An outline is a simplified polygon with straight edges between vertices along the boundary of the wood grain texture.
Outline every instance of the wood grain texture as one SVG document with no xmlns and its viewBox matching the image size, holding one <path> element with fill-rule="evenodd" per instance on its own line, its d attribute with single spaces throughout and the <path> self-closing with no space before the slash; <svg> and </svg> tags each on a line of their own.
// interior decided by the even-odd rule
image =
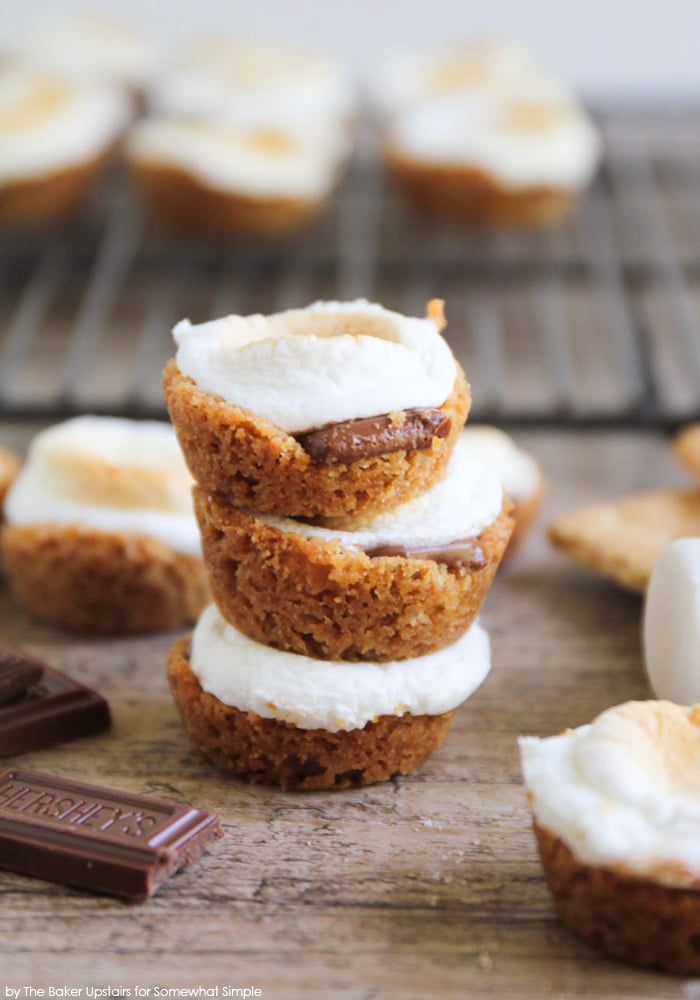
<svg viewBox="0 0 700 1000">
<path fill-rule="evenodd" d="M 558 924 L 542 877 L 520 777 L 516 738 L 519 733 L 546 735 L 586 722 L 611 704 L 649 695 L 640 655 L 640 599 L 594 577 L 548 549 L 543 530 L 548 518 L 578 504 L 655 486 L 687 482 L 664 441 L 655 435 L 533 433 L 518 436 L 540 458 L 549 481 L 544 513 L 522 550 L 500 571 L 481 616 L 492 636 L 493 671 L 483 686 L 457 713 L 446 742 L 417 775 L 355 792 L 290 794 L 241 784 L 219 773 L 190 750 L 167 689 L 164 660 L 174 635 L 116 641 L 75 638 L 32 623 L 0 589 L 0 634 L 44 656 L 109 698 L 114 718 L 113 732 L 21 757 L 22 766 L 190 802 L 220 813 L 227 834 L 206 856 L 170 880 L 151 901 L 135 905 L 0 872 L 0 985 L 259 986 L 265 1000 L 340 997 L 344 1000 L 452 998 L 692 997 L 700 995 L 700 985 L 635 969 L 597 956 Z M 23 448 L 28 432 L 0 424 L 0 443 Z"/>
</svg>

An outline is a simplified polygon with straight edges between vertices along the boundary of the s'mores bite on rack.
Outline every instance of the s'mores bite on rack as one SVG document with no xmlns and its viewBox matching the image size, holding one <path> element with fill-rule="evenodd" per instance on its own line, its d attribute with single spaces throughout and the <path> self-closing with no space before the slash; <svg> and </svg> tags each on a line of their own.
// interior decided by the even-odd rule
<svg viewBox="0 0 700 1000">
<path fill-rule="evenodd" d="M 442 336 L 442 303 L 430 302 L 426 319 L 408 318 L 363 301 L 321 303 L 271 316 L 232 317 L 200 326 L 180 323 L 174 330 L 179 352 L 166 368 L 164 383 L 170 413 L 195 480 L 195 503 L 214 602 L 201 617 L 190 640 L 183 639 L 172 648 L 167 665 L 171 688 L 192 745 L 215 763 L 247 780 L 303 789 L 357 786 L 413 772 L 443 741 L 455 709 L 482 682 L 490 668 L 489 641 L 476 618 L 511 534 L 510 504 L 494 471 L 468 453 L 458 440 L 469 406 L 469 392 L 462 372 Z"/>
<path fill-rule="evenodd" d="M 109 85 L 86 85 L 52 76 L 19 62 L 8 61 L 0 64 L 0 223 L 21 223 L 40 224 L 59 218 L 78 206 L 87 195 L 129 121 L 130 111 L 129 100 L 120 90 Z"/>
<path fill-rule="evenodd" d="M 441 302 L 430 303 L 427 318 L 406 317 L 360 299 L 350 303 L 322 302 L 272 315 L 231 316 L 196 326 L 184 320 L 173 330 L 178 352 L 165 368 L 164 389 L 169 412 L 190 470 L 204 491 L 242 509 L 294 517 L 349 515 L 389 508 L 425 490 L 441 477 L 470 406 L 470 393 L 463 372 L 440 332 L 444 325 Z"/>
<path fill-rule="evenodd" d="M 174 628 L 195 620 L 209 596 L 191 499 L 191 479 L 184 464 L 172 428 L 166 424 L 87 416 L 66 421 L 38 434 L 31 444 L 26 462 L 7 493 L 4 506 L 5 520 L 0 540 L 7 578 L 19 602 L 34 616 L 59 627 L 93 633 L 149 632 Z"/>
<path fill-rule="evenodd" d="M 400 55 L 387 60 L 375 77 L 373 91 L 380 118 L 385 163 L 390 174 L 416 207 L 430 217 L 476 224 L 549 224 L 561 219 L 591 179 L 601 156 L 598 131 L 572 94 L 517 43 L 496 41 L 470 44 L 448 50 Z"/>
<path fill-rule="evenodd" d="M 155 81 L 148 94 L 149 116 L 138 125 L 131 136 L 128 154 L 136 183 L 157 219 L 176 228 L 218 235 L 276 235 L 304 225 L 322 209 L 334 190 L 350 150 L 355 100 L 354 89 L 344 72 L 328 58 L 285 47 L 247 45 L 220 40 L 194 46 Z"/>
<path fill-rule="evenodd" d="M 700 919 L 700 706 L 682 707 L 666 701 L 629 702 L 603 712 L 593 723 L 544 739 L 525 737 L 520 742 L 523 772 L 542 864 L 557 909 L 564 924 L 594 947 L 617 958 L 671 972 L 698 975 L 700 966 L 697 931 Z"/>
</svg>

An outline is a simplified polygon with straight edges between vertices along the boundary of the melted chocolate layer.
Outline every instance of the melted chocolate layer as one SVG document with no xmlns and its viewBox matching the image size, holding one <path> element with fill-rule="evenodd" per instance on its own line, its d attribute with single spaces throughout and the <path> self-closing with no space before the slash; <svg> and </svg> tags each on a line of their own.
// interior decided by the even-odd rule
<svg viewBox="0 0 700 1000">
<path fill-rule="evenodd" d="M 401 450 L 419 450 L 429 448 L 434 437 L 442 438 L 448 435 L 451 428 L 451 419 L 437 408 L 414 408 L 395 414 L 385 414 L 373 417 L 344 421 L 295 435 L 300 444 L 315 461 L 333 460 L 345 464 L 366 458 Z"/>
<path fill-rule="evenodd" d="M 392 545 L 381 545 L 371 549 L 365 550 L 367 555 L 371 557 L 394 556 L 409 558 L 429 559 L 446 564 L 452 568 L 462 568 L 470 570 L 482 569 L 486 564 L 486 558 L 477 538 L 473 538 L 461 539 L 436 547 L 428 545 L 420 546 L 408 546 L 400 544 Z"/>
</svg>

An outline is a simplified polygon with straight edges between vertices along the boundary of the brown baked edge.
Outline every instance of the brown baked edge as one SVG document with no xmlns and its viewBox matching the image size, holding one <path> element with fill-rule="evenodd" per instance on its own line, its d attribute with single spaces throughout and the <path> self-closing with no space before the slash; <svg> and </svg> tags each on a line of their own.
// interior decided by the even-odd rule
<svg viewBox="0 0 700 1000">
<path fill-rule="evenodd" d="M 332 516 L 387 509 L 427 489 L 442 476 L 453 446 L 467 416 L 471 402 L 470 391 L 462 369 L 458 369 L 453 391 L 440 409 L 452 420 L 449 435 L 434 439 L 430 448 L 391 452 L 345 465 L 329 460 L 315 463 L 296 440 L 265 418 L 205 392 L 178 369 L 174 358 L 164 368 L 163 386 L 169 413 L 191 474 L 207 493 L 217 494 L 235 506 L 258 512 L 271 512 L 292 517 Z"/>
<path fill-rule="evenodd" d="M 61 219 L 77 208 L 89 194 L 109 155 L 108 150 L 84 163 L 76 164 L 35 178 L 16 180 L 0 186 L 0 224 L 39 225 Z"/>
<path fill-rule="evenodd" d="M 579 862 L 560 838 L 534 822 L 533 826 L 546 879 L 558 913 L 565 925 L 594 948 L 613 957 L 639 965 L 679 974 L 700 974 L 700 889 L 675 888 Z"/>
<path fill-rule="evenodd" d="M 142 633 L 164 631 L 192 623 L 210 599 L 205 569 L 202 560 L 176 551 L 158 540 L 147 536 L 111 533 L 54 524 L 42 526 L 19 526 L 5 524 L 0 535 L 0 546 L 6 575 L 16 599 L 32 615 L 57 627 L 78 632 L 102 634 Z"/>
<path fill-rule="evenodd" d="M 571 212 L 576 200 L 576 194 L 569 190 L 546 186 L 533 186 L 520 189 L 508 188 L 483 171 L 473 167 L 429 162 L 409 157 L 390 150 L 385 153 L 385 164 L 389 175 L 416 209 L 425 215 L 439 220 L 486 226 L 547 226 L 559 223 Z"/>
<path fill-rule="evenodd" d="M 212 593 L 222 616 L 252 639 L 291 652 L 320 659 L 388 661 L 427 655 L 456 641 L 476 619 L 511 535 L 510 499 L 505 498 L 497 519 L 480 533 L 478 540 L 485 564 L 477 569 L 450 567 L 434 560 L 393 556 L 373 557 L 344 548 L 339 542 L 281 530 L 224 503 L 194 487 L 193 496 Z"/>
<path fill-rule="evenodd" d="M 221 237 L 236 236 L 261 237 L 279 235 L 298 229 L 314 220 L 328 203 L 328 196 L 315 198 L 283 197 L 256 198 L 240 193 L 209 187 L 197 177 L 183 169 L 159 162 L 133 161 L 130 165 L 132 177 L 142 199 L 158 222 L 173 229 Z"/>
<path fill-rule="evenodd" d="M 388 780 L 394 775 L 414 773 L 442 743 L 450 726 L 453 711 L 434 716 L 381 716 L 360 729 L 332 732 L 321 729 L 307 730 L 225 705 L 213 695 L 203 691 L 189 664 L 190 638 L 185 637 L 177 640 L 167 656 L 167 673 L 172 694 L 192 746 L 220 768 L 254 784 L 276 785 L 285 790 L 315 790 L 357 787 Z"/>
</svg>

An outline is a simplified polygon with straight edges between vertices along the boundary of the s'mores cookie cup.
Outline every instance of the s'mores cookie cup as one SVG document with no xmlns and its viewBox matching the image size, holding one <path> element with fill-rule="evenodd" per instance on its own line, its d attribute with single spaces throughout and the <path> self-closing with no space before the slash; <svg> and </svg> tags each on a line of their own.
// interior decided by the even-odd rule
<svg viewBox="0 0 700 1000">
<path fill-rule="evenodd" d="M 149 632 L 170 629 L 194 621 L 209 597 L 196 523 L 191 504 L 191 482 L 171 427 L 166 424 L 85 416 L 69 420 L 37 435 L 30 446 L 27 461 L 9 490 L 4 506 L 6 521 L 0 537 L 6 575 L 17 598 L 30 614 L 59 627 L 93 633 Z"/>
<path fill-rule="evenodd" d="M 351 149 L 351 125 L 355 104 L 354 86 L 339 66 L 325 57 L 287 47 L 240 43 L 222 39 L 195 45 L 154 81 L 148 95 L 149 117 L 138 125 L 130 140 L 128 154 L 135 182 L 157 220 L 174 228 L 221 236 L 272 236 L 305 226 L 324 208 L 336 188 Z"/>
<path fill-rule="evenodd" d="M 513 524 L 498 476 L 489 466 L 471 455 L 460 439 L 452 452 L 445 477 L 424 493 L 383 513 L 316 520 L 315 524 L 267 514 L 256 515 L 234 508 L 195 487 L 195 507 L 213 596 L 223 617 L 254 640 L 291 652 L 332 660 L 371 660 L 379 662 L 421 656 L 453 643 L 474 622 L 507 544 Z"/>
<path fill-rule="evenodd" d="M 512 502 L 513 507 L 510 513 L 515 525 L 507 548 L 510 555 L 519 547 L 532 526 L 539 512 L 544 491 L 544 477 L 538 462 L 531 454 L 519 447 L 512 437 L 496 427 L 471 424 L 462 431 L 461 439 L 470 454 L 486 462 L 497 474 L 505 492 Z"/>
<path fill-rule="evenodd" d="M 370 784 L 415 771 L 444 740 L 454 711 L 483 681 L 491 667 L 488 635 L 476 623 L 453 645 L 427 656 L 402 661 L 340 663 L 308 658 L 255 643 L 226 622 L 213 604 L 202 615 L 190 639 L 179 639 L 168 656 L 168 673 L 171 689 L 191 744 L 215 764 L 250 782 L 278 785 L 286 789 L 336 789 Z"/>
<path fill-rule="evenodd" d="M 465 420 L 470 404 L 469 388 L 460 367 L 439 331 L 443 328 L 442 302 L 430 303 L 426 319 L 409 318 L 362 300 L 347 303 L 325 302 L 269 316 L 234 316 L 198 325 L 183 320 L 173 331 L 179 350 L 164 372 L 164 389 L 169 412 L 189 468 L 204 491 L 249 512 L 271 512 L 292 518 L 368 513 L 393 506 L 430 488 L 444 473 L 450 453 Z"/>
<path fill-rule="evenodd" d="M 105 161 L 126 125 L 130 114 L 128 99 L 116 89 L 108 86 L 85 86 L 49 76 L 18 63 L 7 62 L 0 65 L 0 223 L 40 224 L 61 217 L 76 207 L 89 192 Z"/>
<path fill-rule="evenodd" d="M 212 121 L 162 117 L 143 119 L 130 134 L 127 152 L 133 178 L 142 198 L 156 220 L 172 228 L 206 235 L 263 237 L 286 233 L 308 224 L 322 211 L 336 186 L 347 155 L 347 141 L 338 130 L 322 137 L 286 129 L 270 130 L 253 125 L 245 127 Z"/>
<path fill-rule="evenodd" d="M 517 46 L 483 44 L 414 58 L 414 79 L 409 83 L 411 58 L 386 72 L 379 88 L 378 102 L 386 110 L 383 131 L 384 156 L 388 171 L 416 207 L 432 218 L 482 225 L 537 225 L 557 222 L 567 213 L 581 190 L 590 182 L 600 157 L 600 138 L 591 120 L 569 92 Z"/>
<path fill-rule="evenodd" d="M 568 927 L 594 947 L 623 960 L 676 973 L 693 974 L 700 972 L 700 743 L 700 706 L 681 707 L 666 701 L 629 702 L 604 712 L 593 723 L 548 739 L 524 738 L 520 740 L 523 773 L 545 876 L 561 919 Z"/>
</svg>

